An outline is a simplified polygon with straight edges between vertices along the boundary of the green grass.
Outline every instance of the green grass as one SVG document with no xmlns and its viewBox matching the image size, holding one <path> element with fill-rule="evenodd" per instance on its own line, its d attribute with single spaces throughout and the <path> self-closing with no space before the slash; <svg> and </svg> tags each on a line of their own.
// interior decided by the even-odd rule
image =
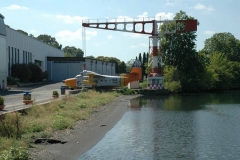
<svg viewBox="0 0 240 160">
<path fill-rule="evenodd" d="M 4 117 L 0 118 L 0 135 L 1 133 L 0 142 L 0 160 L 5 158 L 1 155 L 5 155 L 5 157 L 10 157 L 10 159 L 23 159 L 28 156 L 28 148 L 30 144 L 32 138 L 46 138 L 52 135 L 53 131 L 66 129 L 68 128 L 72 128 L 76 121 L 80 120 L 84 120 L 88 118 L 94 108 L 104 105 L 113 100 L 121 94 L 113 92 L 103 92 L 89 91 L 81 93 L 76 96 L 71 96 L 65 97 L 59 101 L 55 101 L 51 103 L 46 105 L 36 106 L 36 105 L 27 110 L 24 115 L 17 112 L 8 114 Z"/>
</svg>

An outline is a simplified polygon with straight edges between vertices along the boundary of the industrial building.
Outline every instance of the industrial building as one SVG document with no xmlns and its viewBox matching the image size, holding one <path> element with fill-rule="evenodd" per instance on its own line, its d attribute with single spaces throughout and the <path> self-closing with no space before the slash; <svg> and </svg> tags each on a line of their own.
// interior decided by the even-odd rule
<svg viewBox="0 0 240 160">
<path fill-rule="evenodd" d="M 89 70 L 100 74 L 107 75 L 115 75 L 115 63 L 107 62 L 91 59 L 79 57 L 47 57 L 47 69 L 49 77 L 49 80 L 56 81 L 61 81 L 68 78 L 72 78 L 79 74 L 82 70 Z"/>
<path fill-rule="evenodd" d="M 7 84 L 7 77 L 11 75 L 11 68 L 13 64 L 17 64 L 26 63 L 24 64 L 33 63 L 37 64 L 41 67 L 42 71 L 49 71 L 49 80 L 58 81 L 75 76 L 80 73 L 85 65 L 85 69 L 91 70 L 101 74 L 115 75 L 115 64 L 106 62 L 89 59 L 82 58 L 78 57 L 64 57 L 64 53 L 63 50 L 58 49 L 42 42 L 34 38 L 30 37 L 7 26 L 5 26 L 4 20 L 4 16 L 0 14 L 0 85 L 0 89 L 6 88 Z"/>
</svg>

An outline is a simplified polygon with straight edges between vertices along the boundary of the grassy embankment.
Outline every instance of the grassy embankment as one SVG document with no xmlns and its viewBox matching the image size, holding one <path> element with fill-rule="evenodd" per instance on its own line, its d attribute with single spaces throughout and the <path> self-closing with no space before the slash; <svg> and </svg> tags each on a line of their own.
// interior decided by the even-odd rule
<svg viewBox="0 0 240 160">
<path fill-rule="evenodd" d="M 52 133 L 57 130 L 61 130 L 73 127 L 74 123 L 79 120 L 84 120 L 88 118 L 94 108 L 104 105 L 113 100 L 118 96 L 125 93 L 124 90 L 122 93 L 112 92 L 103 92 L 90 91 L 81 93 L 76 96 L 71 96 L 65 97 L 61 100 L 53 102 L 49 104 L 40 106 L 34 105 L 29 109 L 22 113 L 18 112 L 10 113 L 4 116 L 0 117 L 0 159 L 28 159 L 28 148 L 32 147 L 31 142 L 32 138 L 46 138 L 51 137 Z"/>
</svg>

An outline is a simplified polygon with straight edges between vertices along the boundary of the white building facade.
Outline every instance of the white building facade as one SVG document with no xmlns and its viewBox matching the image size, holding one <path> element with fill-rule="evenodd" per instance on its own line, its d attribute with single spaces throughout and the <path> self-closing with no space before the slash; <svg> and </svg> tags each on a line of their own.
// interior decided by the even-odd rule
<svg viewBox="0 0 240 160">
<path fill-rule="evenodd" d="M 5 88 L 7 84 L 7 62 L 6 45 L 6 31 L 4 21 L 4 15 L 3 17 L 0 13 L 0 90 Z"/>
<path fill-rule="evenodd" d="M 31 63 L 35 63 L 39 65 L 44 72 L 47 68 L 47 65 L 46 60 L 47 56 L 58 57 L 63 57 L 65 53 L 61 50 L 46 44 L 34 38 L 28 36 L 12 29 L 8 27 L 6 27 L 6 34 L 7 32 L 6 40 L 7 52 L 8 72 L 8 76 L 11 76 L 11 68 L 13 64 L 19 64 L 24 63 L 26 64 Z"/>
<path fill-rule="evenodd" d="M 24 34 L 9 27 L 4 25 L 4 16 L 0 14 L 0 89 L 6 89 L 7 83 L 7 77 L 11 77 L 11 69 L 14 64 L 20 64 L 24 63 L 26 64 L 33 63 L 37 64 L 41 67 L 42 71 L 48 71 L 49 80 L 57 81 L 61 81 L 67 78 L 70 78 L 80 73 L 83 69 L 83 64 L 85 64 L 85 69 L 93 71 L 102 74 L 111 75 L 115 75 L 115 63 L 105 62 L 91 59 L 76 57 L 64 57 L 64 53 L 63 50 L 58 49 L 29 36 Z"/>
</svg>

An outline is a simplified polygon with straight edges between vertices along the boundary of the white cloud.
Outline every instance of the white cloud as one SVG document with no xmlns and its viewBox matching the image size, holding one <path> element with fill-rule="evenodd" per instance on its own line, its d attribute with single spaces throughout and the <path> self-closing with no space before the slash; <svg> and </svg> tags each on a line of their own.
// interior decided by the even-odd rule
<svg viewBox="0 0 240 160">
<path fill-rule="evenodd" d="M 141 43 L 137 45 L 131 45 L 131 48 L 135 48 L 144 47 L 148 47 L 148 44 L 144 43 Z"/>
<path fill-rule="evenodd" d="M 13 10 L 28 10 L 28 8 L 24 6 L 14 5 L 10 5 L 9 7 L 5 7 L 6 9 Z"/>
<path fill-rule="evenodd" d="M 212 35 L 216 33 L 213 31 L 207 30 L 203 32 L 205 33 L 204 34 L 212 36 Z"/>
<path fill-rule="evenodd" d="M 156 14 L 155 19 L 160 20 L 158 19 L 163 20 L 172 20 L 174 16 L 174 14 L 170 12 L 166 13 L 164 12 L 160 12 Z"/>
<path fill-rule="evenodd" d="M 57 33 L 56 34 L 55 36 L 57 36 L 55 37 L 61 41 L 70 41 L 81 40 L 82 38 L 82 28 L 79 29 L 75 31 L 65 30 L 64 30 Z M 95 31 L 86 31 L 86 40 L 88 40 L 92 38 L 92 37 L 97 35 L 97 32 Z"/>
<path fill-rule="evenodd" d="M 167 0 L 165 4 L 165 5 L 170 6 L 176 5 L 175 4 L 175 2 L 171 2 L 168 0 Z"/>
<path fill-rule="evenodd" d="M 141 15 L 136 16 L 140 18 L 144 17 L 148 17 L 148 13 L 147 12 L 143 12 L 143 14 Z"/>
<path fill-rule="evenodd" d="M 39 32 L 37 30 L 33 29 L 31 29 L 30 32 L 31 34 L 35 35 Z"/>
<path fill-rule="evenodd" d="M 108 39 L 112 39 L 113 37 L 110 33 L 107 38 Z"/>
<path fill-rule="evenodd" d="M 65 23 L 82 23 L 83 18 L 84 19 L 87 19 L 87 17 L 74 16 L 72 17 L 68 15 L 56 15 L 56 18 L 59 19 L 63 20 Z"/>
<path fill-rule="evenodd" d="M 208 6 L 208 7 L 200 3 L 199 3 L 193 7 L 197 10 L 202 10 L 206 12 L 210 12 L 215 10 L 212 6 Z"/>
</svg>

